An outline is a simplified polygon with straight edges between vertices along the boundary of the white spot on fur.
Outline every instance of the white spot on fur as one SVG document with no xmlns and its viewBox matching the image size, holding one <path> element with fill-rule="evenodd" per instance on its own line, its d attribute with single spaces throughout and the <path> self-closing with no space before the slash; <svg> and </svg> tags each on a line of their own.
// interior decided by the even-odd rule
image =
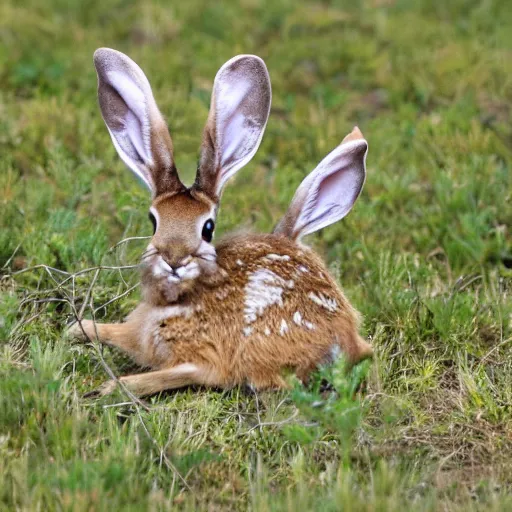
<svg viewBox="0 0 512 512">
<path fill-rule="evenodd" d="M 266 259 L 274 261 L 290 261 L 290 256 L 288 255 L 280 255 L 271 253 L 271 254 L 266 255 L 265 258 Z"/>
<path fill-rule="evenodd" d="M 178 369 L 182 372 L 184 373 L 189 372 L 195 372 L 199 369 L 198 368 L 195 364 L 189 363 L 182 363 L 176 368 Z"/>
<path fill-rule="evenodd" d="M 247 337 L 251 335 L 253 331 L 252 327 L 244 327 L 243 330 L 244 335 Z"/>
<path fill-rule="evenodd" d="M 264 332 L 265 335 L 268 336 L 272 333 L 271 332 L 269 328 L 267 327 L 265 327 Z"/>
<path fill-rule="evenodd" d="M 288 333 L 289 328 L 287 323 L 283 318 L 281 321 L 280 327 L 280 331 L 279 331 L 281 336 L 283 336 L 287 331 Z"/>
<path fill-rule="evenodd" d="M 315 325 L 308 321 L 303 318 L 300 312 L 296 311 L 293 316 L 293 320 L 296 325 L 305 327 L 310 330 L 315 330 Z"/>
<path fill-rule="evenodd" d="M 298 271 L 302 273 L 306 273 L 310 271 L 309 270 L 306 266 L 302 265 L 301 264 L 298 268 Z"/>
<path fill-rule="evenodd" d="M 249 275 L 248 283 L 245 288 L 245 303 L 244 314 L 246 323 L 251 323 L 261 316 L 266 308 L 273 305 L 283 306 L 282 293 L 289 283 L 273 272 L 267 269 L 261 268 Z"/>
<path fill-rule="evenodd" d="M 188 306 L 178 305 L 169 306 L 156 308 L 152 309 L 150 316 L 150 320 L 154 322 L 161 322 L 169 318 L 182 317 L 189 318 L 195 311 L 194 307 Z"/>
<path fill-rule="evenodd" d="M 308 295 L 309 298 L 318 305 L 326 309 L 331 312 L 338 310 L 338 305 L 336 300 L 331 298 L 327 297 L 320 293 L 318 295 L 311 291 Z"/>
<path fill-rule="evenodd" d="M 238 259 L 237 258 L 236 263 L 239 266 L 244 266 L 244 262 L 242 260 Z"/>
<path fill-rule="evenodd" d="M 216 293 L 216 298 L 220 300 L 223 300 L 227 298 L 229 294 L 229 289 L 227 288 L 223 288 L 225 289 L 222 289 Z"/>
<path fill-rule="evenodd" d="M 330 356 L 332 361 L 335 361 L 341 354 L 341 350 L 338 344 L 333 344 L 330 349 Z"/>
<path fill-rule="evenodd" d="M 257 317 L 258 316 L 254 313 L 248 314 L 246 312 L 245 317 L 246 324 L 247 323 L 252 323 L 256 321 Z"/>
</svg>

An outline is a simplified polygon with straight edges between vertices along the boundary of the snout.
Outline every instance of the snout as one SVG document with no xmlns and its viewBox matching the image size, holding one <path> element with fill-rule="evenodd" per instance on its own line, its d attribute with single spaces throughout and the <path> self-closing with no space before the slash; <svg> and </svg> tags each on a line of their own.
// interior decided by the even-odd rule
<svg viewBox="0 0 512 512">
<path fill-rule="evenodd" d="M 201 274 L 210 275 L 217 270 L 215 249 L 209 243 L 207 248 L 201 244 L 192 254 L 188 250 L 188 255 L 167 249 L 162 250 L 151 243 L 146 252 L 150 257 L 145 259 L 145 263 L 149 266 L 154 277 L 167 279 L 171 283 L 176 283 L 180 281 L 189 281 L 198 278 Z"/>
<path fill-rule="evenodd" d="M 192 259 L 190 252 L 180 251 L 176 251 L 169 249 L 158 249 L 157 247 L 157 252 L 165 263 L 174 271 L 181 267 L 186 266 Z"/>
<path fill-rule="evenodd" d="M 171 264 L 163 255 L 157 255 L 152 262 L 153 273 L 155 277 L 166 277 L 171 282 L 176 282 L 182 280 L 187 280 L 194 279 L 199 276 L 200 271 L 199 266 L 193 258 L 189 256 L 178 261 L 174 260 L 171 260 Z"/>
</svg>

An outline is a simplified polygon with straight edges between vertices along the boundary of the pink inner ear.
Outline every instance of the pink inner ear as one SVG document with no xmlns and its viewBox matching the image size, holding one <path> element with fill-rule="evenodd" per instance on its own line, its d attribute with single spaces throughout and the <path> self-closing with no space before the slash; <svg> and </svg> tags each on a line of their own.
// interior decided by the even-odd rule
<svg viewBox="0 0 512 512">
<path fill-rule="evenodd" d="M 356 201 L 364 182 L 365 174 L 363 161 L 352 160 L 352 155 L 342 153 L 324 166 L 320 165 L 316 170 L 318 174 L 314 177 L 314 181 L 306 185 L 308 190 L 308 198 L 303 206 L 297 225 L 301 226 L 301 236 L 311 233 L 340 220 L 348 213 Z M 328 171 L 334 169 L 338 169 L 332 173 Z"/>
<path fill-rule="evenodd" d="M 139 156 L 142 162 L 147 162 L 151 160 L 151 158 L 145 146 L 145 142 L 143 139 L 143 128 L 140 119 L 136 117 L 132 111 L 128 110 L 125 117 L 124 121 L 125 127 L 125 132 L 129 137 Z"/>
<path fill-rule="evenodd" d="M 230 118 L 225 130 L 224 135 L 223 145 L 221 159 L 221 164 L 223 169 L 229 168 L 229 165 L 243 156 L 246 149 L 243 138 L 243 134 L 245 118 L 243 114 L 239 112 L 235 112 Z"/>
<path fill-rule="evenodd" d="M 319 188 L 314 216 L 318 220 L 325 218 L 326 216 L 339 215 L 340 217 L 331 221 L 334 222 L 343 216 L 352 206 L 357 198 L 360 188 L 360 181 L 358 178 L 358 173 L 353 170 L 347 170 L 345 171 L 339 171 L 332 174 L 321 181 Z"/>
<path fill-rule="evenodd" d="M 221 67 L 215 79 L 209 120 L 205 131 L 206 135 L 202 151 L 203 157 L 196 179 L 197 184 L 213 196 L 220 197 L 223 186 L 234 174 L 252 159 L 261 141 L 269 113 L 271 96 L 270 83 L 267 70 L 262 60 L 257 57 L 248 55 L 240 55 L 230 60 Z"/>
<path fill-rule="evenodd" d="M 261 127 L 257 122 L 255 126 L 247 121 L 255 114 L 250 110 L 253 92 L 252 83 L 244 75 L 236 74 L 231 74 L 225 80 L 220 79 L 214 92 L 216 100 L 217 115 L 216 119 L 220 156 L 221 169 L 219 179 L 219 188 L 237 171 L 241 162 L 248 157 L 258 143 Z"/>
</svg>

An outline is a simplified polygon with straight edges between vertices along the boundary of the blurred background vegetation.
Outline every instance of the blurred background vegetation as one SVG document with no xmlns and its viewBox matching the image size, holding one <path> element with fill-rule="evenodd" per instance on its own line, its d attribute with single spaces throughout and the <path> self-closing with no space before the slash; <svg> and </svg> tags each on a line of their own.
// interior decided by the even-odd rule
<svg viewBox="0 0 512 512">
<path fill-rule="evenodd" d="M 506 0 L 387 0 L 339 1 L 243 0 L 236 2 L 132 0 L 4 0 L 0 5 L 0 354 L 0 508 L 26 510 L 170 509 L 174 506 L 193 509 L 327 510 L 503 509 L 511 506 L 512 393 L 511 320 L 512 215 L 510 166 L 512 159 L 512 8 Z M 284 211 L 301 179 L 357 124 L 369 140 L 368 175 L 363 194 L 348 218 L 311 239 L 364 317 L 363 330 L 377 349 L 372 367 L 350 376 L 325 375 L 339 392 L 326 398 L 317 386 L 287 394 L 190 390 L 151 399 L 147 410 L 122 398 L 93 402 L 82 395 L 106 378 L 102 358 L 119 374 L 128 368 L 120 354 L 69 344 L 61 334 L 70 315 L 69 297 L 101 318 L 118 321 L 138 303 L 137 290 L 102 308 L 108 301 L 138 283 L 135 270 L 85 272 L 63 284 L 41 263 L 71 274 L 101 265 L 134 265 L 145 242 L 136 240 L 110 250 L 122 238 L 149 235 L 148 195 L 116 155 L 98 109 L 92 54 L 101 45 L 124 51 L 143 67 L 173 136 L 178 167 L 185 181 L 192 182 L 215 72 L 227 60 L 238 53 L 255 53 L 266 61 L 273 85 L 273 106 L 266 134 L 255 158 L 226 189 L 219 218 L 219 235 L 239 226 L 268 232 Z M 353 400 L 355 384 L 367 370 L 365 392 Z"/>
</svg>

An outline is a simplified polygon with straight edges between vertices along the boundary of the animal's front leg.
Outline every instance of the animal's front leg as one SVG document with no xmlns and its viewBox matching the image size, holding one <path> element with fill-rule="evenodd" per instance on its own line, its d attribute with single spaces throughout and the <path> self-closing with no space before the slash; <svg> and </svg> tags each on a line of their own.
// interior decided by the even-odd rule
<svg viewBox="0 0 512 512">
<path fill-rule="evenodd" d="M 96 323 L 91 320 L 84 319 L 74 324 L 67 332 L 72 337 L 86 341 L 89 340 L 97 340 L 107 345 L 115 347 L 120 349 L 136 360 L 140 360 L 140 351 L 139 334 L 137 326 L 130 322 L 110 324 Z"/>
</svg>

